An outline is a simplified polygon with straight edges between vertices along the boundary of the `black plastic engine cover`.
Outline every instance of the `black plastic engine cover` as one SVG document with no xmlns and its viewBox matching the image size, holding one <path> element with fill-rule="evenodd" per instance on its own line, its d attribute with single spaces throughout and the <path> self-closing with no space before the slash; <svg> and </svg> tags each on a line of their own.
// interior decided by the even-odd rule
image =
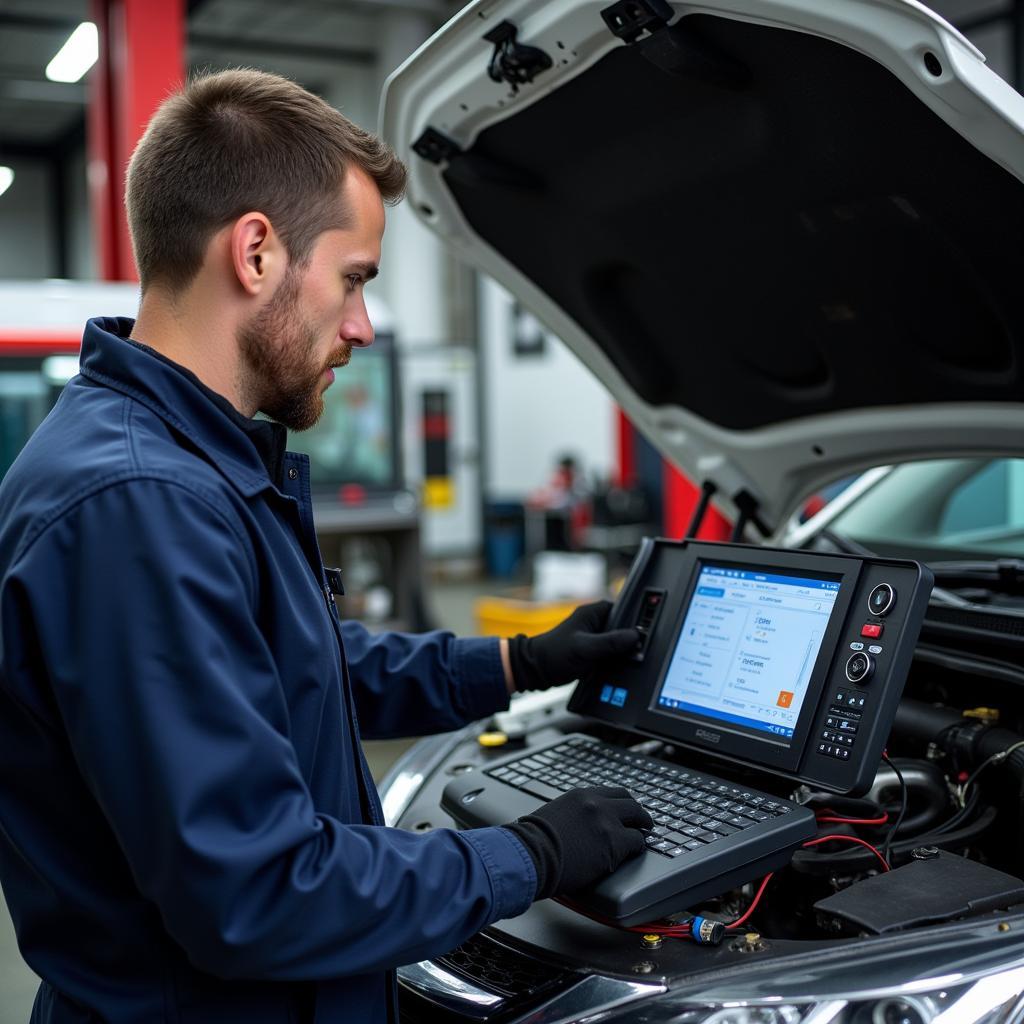
<svg viewBox="0 0 1024 1024">
<path fill-rule="evenodd" d="M 945 851 L 935 851 L 934 855 L 910 863 L 895 870 L 866 879 L 816 903 L 815 910 L 840 930 L 880 934 L 977 915 L 1024 902 L 1024 881 L 976 862 Z"/>
</svg>

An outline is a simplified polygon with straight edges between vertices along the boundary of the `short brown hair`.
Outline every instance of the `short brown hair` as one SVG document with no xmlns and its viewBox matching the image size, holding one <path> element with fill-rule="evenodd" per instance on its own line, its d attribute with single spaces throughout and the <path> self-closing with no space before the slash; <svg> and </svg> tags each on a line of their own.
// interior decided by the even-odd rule
<svg viewBox="0 0 1024 1024">
<path fill-rule="evenodd" d="M 385 202 L 396 203 L 403 195 L 407 170 L 388 145 L 297 84 L 279 76 L 246 68 L 198 76 L 164 102 L 151 120 L 129 163 L 126 188 L 126 204 L 136 263 L 143 291 L 156 281 L 176 294 L 188 286 L 201 265 L 212 234 L 251 209 L 269 217 L 294 263 L 304 265 L 320 232 L 344 225 L 346 214 L 337 197 L 348 166 L 357 165 L 374 180 Z"/>
</svg>

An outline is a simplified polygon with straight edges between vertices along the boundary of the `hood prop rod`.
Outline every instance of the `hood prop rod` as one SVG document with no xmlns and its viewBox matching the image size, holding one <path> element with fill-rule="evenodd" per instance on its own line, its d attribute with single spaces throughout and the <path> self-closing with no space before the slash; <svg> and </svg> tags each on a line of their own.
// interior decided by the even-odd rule
<svg viewBox="0 0 1024 1024">
<path fill-rule="evenodd" d="M 711 499 L 717 491 L 717 487 L 711 480 L 705 480 L 702 485 L 700 497 L 688 527 L 682 539 L 691 539 L 695 538 L 707 513 Z"/>
<path fill-rule="evenodd" d="M 759 504 L 750 492 L 744 489 L 736 493 L 733 497 L 733 502 L 739 513 L 737 520 L 730 538 L 731 542 L 742 542 L 745 531 L 748 524 L 753 524 L 763 538 L 769 536 L 770 531 L 758 514 Z"/>
</svg>

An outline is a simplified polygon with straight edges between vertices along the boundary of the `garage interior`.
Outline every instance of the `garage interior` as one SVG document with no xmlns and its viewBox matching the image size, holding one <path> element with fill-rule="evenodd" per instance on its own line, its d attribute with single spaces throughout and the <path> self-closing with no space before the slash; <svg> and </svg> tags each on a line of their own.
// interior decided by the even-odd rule
<svg viewBox="0 0 1024 1024">
<path fill-rule="evenodd" d="M 698 501 L 698 491 L 633 429 L 604 389 L 558 338 L 494 282 L 457 259 L 402 206 L 390 211 L 380 279 L 371 290 L 384 327 L 350 385 L 338 386 L 340 406 L 324 428 L 295 442 L 322 472 L 318 522 L 325 557 L 344 567 L 351 592 L 341 610 L 379 629 L 447 629 L 464 636 L 546 628 L 581 600 L 600 595 L 623 574 L 638 540 L 648 534 L 681 535 Z M 0 475 L 75 371 L 76 339 L 43 312 L 51 299 L 77 308 L 97 282 L 133 282 L 133 264 L 116 219 L 120 195 L 111 176 L 132 151 L 138 124 L 184 72 L 254 67 L 291 77 L 366 128 L 376 129 L 381 90 L 386 77 L 463 6 L 458 0 L 185 0 L 158 4 L 126 0 L 0 0 L 0 297 Z M 989 66 L 1019 90 L 1024 89 L 1024 0 L 928 0 L 987 56 Z M 52 81 L 46 68 L 71 35 L 87 21 L 105 28 L 120 47 L 104 88 L 96 81 L 102 61 L 75 81 Z M 38 981 L 20 958 L 6 908 L 0 912 L 0 1024 L 27 1021 Z M 347 462 L 331 445 L 327 432 L 360 422 L 373 429 L 374 452 Z M 373 774 L 378 782 L 409 742 L 367 743 Z M 727 525 L 711 518 L 705 537 L 727 537 Z M 374 415 L 357 418 L 368 401 Z"/>
</svg>

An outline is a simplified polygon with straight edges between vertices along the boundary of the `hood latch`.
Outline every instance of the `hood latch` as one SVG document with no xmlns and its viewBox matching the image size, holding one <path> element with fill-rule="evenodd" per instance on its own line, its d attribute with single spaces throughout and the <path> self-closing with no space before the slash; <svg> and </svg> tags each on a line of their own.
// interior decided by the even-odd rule
<svg viewBox="0 0 1024 1024">
<path fill-rule="evenodd" d="M 643 35 L 664 27 L 674 15 L 673 7 L 666 0 L 620 0 L 601 11 L 601 16 L 613 34 L 628 44 L 633 44 Z"/>
<path fill-rule="evenodd" d="M 612 33 L 628 45 L 632 46 L 648 60 L 667 74 L 699 81 L 733 91 L 746 88 L 750 79 L 749 69 L 724 52 L 712 40 L 701 35 L 698 29 L 690 28 L 691 18 L 683 17 L 673 25 L 667 24 L 676 13 L 666 0 L 620 0 L 601 11 L 602 18 Z"/>
</svg>

